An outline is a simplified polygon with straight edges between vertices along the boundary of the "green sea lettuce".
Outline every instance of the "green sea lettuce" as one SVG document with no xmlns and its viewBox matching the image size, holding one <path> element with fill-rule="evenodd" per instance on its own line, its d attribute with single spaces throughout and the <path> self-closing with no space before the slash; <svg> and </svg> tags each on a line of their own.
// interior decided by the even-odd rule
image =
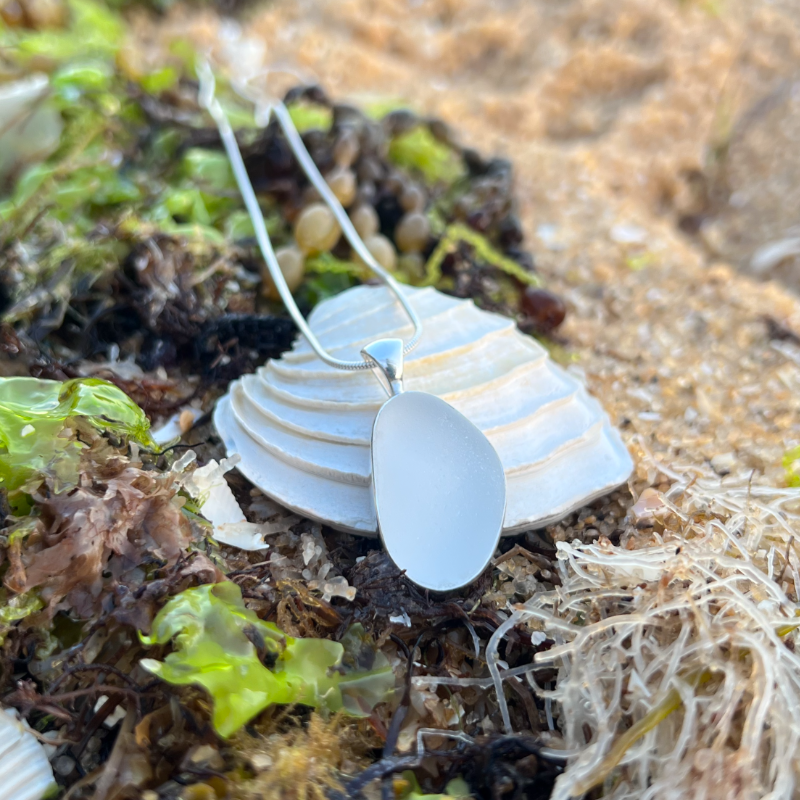
<svg viewBox="0 0 800 800">
<path fill-rule="evenodd" d="M 67 7 L 70 19 L 68 26 L 62 29 L 47 28 L 32 32 L 0 25 L 0 44 L 17 52 L 26 62 L 37 59 L 58 63 L 72 59 L 113 58 L 123 41 L 125 30 L 122 18 L 103 3 L 92 0 L 68 0 Z"/>
<path fill-rule="evenodd" d="M 177 685 L 200 685 L 208 691 L 214 702 L 212 722 L 220 736 L 227 738 L 271 704 L 301 703 L 328 712 L 344 711 L 356 715 L 368 715 L 374 705 L 387 697 L 394 687 L 394 677 L 388 661 L 379 653 L 374 653 L 370 670 L 355 666 L 365 661 L 354 652 L 364 641 L 360 631 L 351 629 L 346 644 L 320 639 L 300 639 L 287 636 L 274 624 L 263 621 L 245 607 L 239 586 L 228 581 L 189 589 L 171 599 L 155 618 L 150 636 L 139 634 L 144 645 L 165 644 L 174 638 L 174 650 L 162 661 L 142 659 L 142 666 L 166 682 Z"/>
<path fill-rule="evenodd" d="M 0 589 L 0 646 L 4 641 L 6 635 L 16 622 L 43 608 L 44 603 L 38 596 L 32 593 L 13 594 L 9 597 L 6 589 Z"/>
<path fill-rule="evenodd" d="M 92 378 L 76 379 L 63 382 L 25 377 L 0 378 L 0 489 L 5 489 L 10 495 L 23 487 L 31 478 L 48 471 L 67 485 L 75 475 L 81 444 L 65 433 L 68 418 L 82 417 L 99 430 L 133 438 L 149 448 L 155 445 L 149 434 L 149 422 L 143 411 L 120 389 L 107 381 Z M 12 508 L 20 510 L 11 495 Z"/>
<path fill-rule="evenodd" d="M 436 139 L 427 127 L 420 124 L 392 139 L 389 144 L 388 156 L 391 161 L 402 168 L 419 173 L 430 183 L 438 183 L 449 186 L 465 174 L 465 169 L 462 158 L 449 147 Z"/>
</svg>

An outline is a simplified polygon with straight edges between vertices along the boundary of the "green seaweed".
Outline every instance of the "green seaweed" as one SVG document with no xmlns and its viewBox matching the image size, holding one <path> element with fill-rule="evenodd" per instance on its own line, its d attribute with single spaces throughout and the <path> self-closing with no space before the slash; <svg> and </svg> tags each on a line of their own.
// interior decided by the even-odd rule
<svg viewBox="0 0 800 800">
<path fill-rule="evenodd" d="M 4 643 L 5 637 L 15 622 L 23 619 L 44 607 L 43 600 L 31 592 L 9 596 L 5 589 L 0 589 L 0 646 Z"/>
<path fill-rule="evenodd" d="M 289 104 L 287 107 L 289 114 L 297 130 L 301 133 L 314 129 L 326 131 L 329 130 L 332 124 L 333 116 L 331 109 L 325 107 L 314 103 L 302 101 Z"/>
<path fill-rule="evenodd" d="M 385 699 L 395 684 L 390 664 L 381 654 L 376 654 L 372 670 L 362 671 L 348 668 L 345 645 L 334 641 L 288 637 L 274 624 L 263 621 L 245 607 L 239 586 L 228 581 L 188 589 L 170 600 L 154 619 L 151 636 L 139 635 L 145 645 L 165 644 L 174 638 L 175 650 L 162 661 L 143 659 L 141 665 L 166 682 L 177 685 L 200 685 L 209 692 L 214 702 L 212 719 L 214 727 L 220 736 L 227 738 L 270 705 L 297 703 L 311 706 L 329 713 L 340 711 L 356 715 L 367 715 L 375 703 Z M 350 631 L 351 646 L 359 638 L 357 632 Z"/>
<path fill-rule="evenodd" d="M 352 261 L 347 261 L 337 258 L 329 252 L 310 257 L 305 261 L 306 277 L 295 295 L 298 303 L 305 307 L 312 307 L 323 300 L 336 295 L 354 286 L 371 275 L 370 271 Z"/>
<path fill-rule="evenodd" d="M 785 471 L 787 485 L 791 487 L 800 487 L 800 473 L 797 468 L 800 468 L 800 445 L 787 451 L 784 455 L 782 461 L 782 465 Z"/>
<path fill-rule="evenodd" d="M 476 231 L 460 223 L 453 223 L 446 228 L 437 245 L 426 263 L 426 277 L 421 285 L 438 285 L 442 277 L 441 265 L 447 255 L 455 251 L 462 243 L 471 247 L 477 260 L 495 268 L 515 278 L 525 285 L 538 286 L 542 284 L 538 276 L 525 270 L 521 265 L 496 250 L 486 238 Z"/>
<path fill-rule="evenodd" d="M 68 0 L 69 25 L 62 29 L 46 29 L 34 32 L 0 26 L 0 44 L 16 53 L 23 63 L 35 60 L 57 63 L 73 59 L 113 58 L 121 46 L 124 35 L 124 25 L 121 18 L 104 4 L 90 0 Z"/>
<path fill-rule="evenodd" d="M 40 31 L 0 26 L 0 45 L 12 66 L 22 73 L 34 69 L 51 73 L 51 86 L 46 102 L 61 115 L 63 123 L 60 144 L 45 161 L 24 166 L 6 195 L 0 195 L 0 246 L 25 238 L 28 264 L 13 288 L 11 322 L 34 316 L 54 298 L 68 299 L 77 285 L 85 290 L 120 266 L 136 243 L 161 235 L 186 238 L 199 272 L 231 250 L 227 218 L 242 207 L 228 163 L 221 151 L 194 147 L 181 154 L 185 133 L 169 123 L 154 123 L 144 112 L 141 93 L 158 94 L 175 87 L 182 77 L 192 78 L 194 51 L 185 41 L 176 40 L 160 62 L 141 72 L 123 56 L 125 22 L 117 10 L 94 0 L 69 0 L 65 27 Z M 252 112 L 233 107 L 236 126 L 253 124 Z M 53 221 L 58 222 L 59 242 L 53 242 Z M 236 105 L 229 93 L 223 92 L 226 105 Z M 230 232 L 242 233 L 242 225 Z M 58 279 L 58 287 L 47 284 Z"/>
<path fill-rule="evenodd" d="M 329 252 L 325 252 L 308 258 L 305 265 L 307 270 L 313 272 L 323 274 L 341 274 L 348 275 L 361 280 L 372 276 L 371 270 L 353 261 L 340 259 L 334 256 Z"/>
<path fill-rule="evenodd" d="M 450 185 L 465 174 L 464 162 L 459 155 L 446 145 L 436 139 L 427 127 L 421 124 L 408 131 L 393 138 L 390 142 L 387 155 L 391 161 L 402 168 L 421 173 L 428 183 Z"/>
<path fill-rule="evenodd" d="M 424 794 L 415 775 L 412 771 L 408 770 L 402 773 L 402 782 L 395 793 L 396 800 L 445 800 L 470 797 L 471 793 L 468 784 L 460 776 L 450 780 L 445 787 L 445 792 L 441 794 Z"/>
<path fill-rule="evenodd" d="M 148 447 L 156 447 L 149 433 L 149 422 L 140 408 L 121 389 L 106 381 L 91 378 L 75 379 L 63 382 L 24 377 L 0 378 L 0 489 L 7 491 L 13 510 L 26 510 L 27 503 L 16 495 L 33 478 L 46 472 L 53 474 L 65 487 L 74 483 L 81 444 L 65 432 L 69 418 L 84 417 L 95 429 L 134 439 Z"/>
</svg>

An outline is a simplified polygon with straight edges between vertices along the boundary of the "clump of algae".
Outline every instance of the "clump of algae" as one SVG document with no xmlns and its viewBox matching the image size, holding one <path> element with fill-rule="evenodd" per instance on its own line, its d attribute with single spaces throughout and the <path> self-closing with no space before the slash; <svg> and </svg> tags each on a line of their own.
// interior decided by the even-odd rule
<svg viewBox="0 0 800 800">
<path fill-rule="evenodd" d="M 148 447 L 156 446 L 149 434 L 149 421 L 140 408 L 119 388 L 104 380 L 87 378 L 62 382 L 21 377 L 0 378 L 0 489 L 7 493 L 10 505 L 19 512 L 26 505 L 25 500 L 17 496 L 29 480 L 48 471 L 58 476 L 64 487 L 72 485 L 77 476 L 76 469 L 81 446 L 67 426 L 71 417 L 83 417 L 96 429 L 131 438 Z"/>
<path fill-rule="evenodd" d="M 352 748 L 346 745 L 352 738 L 354 745 L 357 734 L 340 714 L 327 720 L 315 713 L 306 727 L 297 727 L 285 734 L 275 734 L 256 740 L 243 736 L 235 741 L 247 767 L 255 773 L 249 780 L 237 781 L 233 791 L 235 800 L 285 800 L 289 798 L 300 800 L 326 800 L 330 790 L 343 791 L 343 777 L 348 772 L 352 772 L 366 763 L 366 759 L 353 758 Z"/>
</svg>

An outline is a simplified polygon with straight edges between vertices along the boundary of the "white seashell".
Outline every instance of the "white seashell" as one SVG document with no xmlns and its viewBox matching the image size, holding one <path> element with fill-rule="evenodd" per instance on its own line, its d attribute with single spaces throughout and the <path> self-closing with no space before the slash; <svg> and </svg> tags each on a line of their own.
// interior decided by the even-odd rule
<svg viewBox="0 0 800 800">
<path fill-rule="evenodd" d="M 473 302 L 450 297 L 430 288 L 404 287 L 424 324 L 423 338 L 405 361 L 405 388 L 438 394 L 482 430 L 498 452 L 506 474 L 507 498 L 504 534 L 547 525 L 626 481 L 632 470 L 632 459 L 599 403 L 587 393 L 581 384 L 550 360 L 546 351 L 533 339 L 521 333 L 511 319 L 477 309 Z M 214 423 L 229 452 L 241 455 L 240 471 L 269 496 L 288 507 L 337 528 L 366 535 L 375 534 L 377 527 L 371 492 L 370 440 L 374 419 L 386 396 L 371 371 L 347 372 L 323 364 L 304 339 L 299 337 L 291 351 L 232 384 L 215 409 Z M 380 337 L 410 337 L 411 327 L 400 306 L 386 287 L 357 286 L 319 304 L 308 318 L 311 329 L 332 356 L 359 361 L 361 347 Z"/>
<path fill-rule="evenodd" d="M 17 719 L 14 711 L 0 707 L 0 800 L 41 800 L 55 785 L 53 772 L 44 748 L 29 731 L 26 724 Z"/>
</svg>

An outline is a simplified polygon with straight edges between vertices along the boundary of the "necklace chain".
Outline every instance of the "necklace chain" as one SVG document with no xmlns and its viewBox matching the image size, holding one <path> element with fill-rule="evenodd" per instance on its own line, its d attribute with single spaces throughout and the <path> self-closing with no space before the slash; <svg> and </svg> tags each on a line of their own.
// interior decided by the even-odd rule
<svg viewBox="0 0 800 800">
<path fill-rule="evenodd" d="M 372 369 L 375 364 L 370 361 L 348 361 L 335 358 L 328 353 L 313 333 L 300 312 L 286 283 L 267 232 L 262 213 L 244 164 L 238 144 L 225 112 L 215 96 L 215 83 L 213 73 L 207 61 L 201 61 L 196 68 L 200 79 L 199 103 L 208 110 L 214 120 L 231 164 L 236 181 L 253 224 L 257 242 L 273 281 L 290 315 L 317 355 L 328 365 L 344 370 L 357 370 Z M 414 326 L 414 335 L 403 345 L 403 354 L 409 353 L 418 343 L 422 334 L 422 322 L 398 283 L 376 260 L 359 236 L 347 214 L 314 163 L 293 123 L 285 105 L 279 101 L 271 104 L 269 109 L 275 116 L 294 154 L 311 183 L 331 210 L 347 240 L 361 259 L 393 292 Z"/>
</svg>

